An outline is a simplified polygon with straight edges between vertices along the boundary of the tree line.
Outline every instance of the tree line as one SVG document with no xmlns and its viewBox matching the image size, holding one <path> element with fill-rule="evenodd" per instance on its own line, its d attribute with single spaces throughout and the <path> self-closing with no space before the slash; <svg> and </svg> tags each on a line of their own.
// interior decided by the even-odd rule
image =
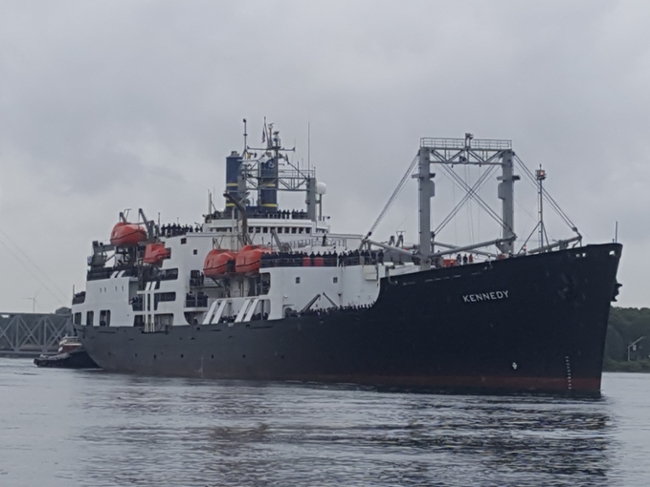
<svg viewBox="0 0 650 487">
<path fill-rule="evenodd" d="M 627 308 L 611 307 L 605 346 L 604 365 L 604 371 L 645 371 L 650 372 L 650 308 Z"/>
</svg>

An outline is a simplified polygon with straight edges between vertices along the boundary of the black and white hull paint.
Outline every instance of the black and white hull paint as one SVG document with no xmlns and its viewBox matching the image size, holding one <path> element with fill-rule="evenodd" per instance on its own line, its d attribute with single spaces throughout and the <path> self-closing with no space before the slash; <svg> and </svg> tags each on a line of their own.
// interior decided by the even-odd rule
<svg viewBox="0 0 650 487">
<path fill-rule="evenodd" d="M 106 371 L 151 375 L 277 381 L 310 381 L 435 390 L 525 391 L 599 394 L 604 346 L 610 302 L 617 291 L 616 274 L 622 247 L 618 244 L 605 244 L 428 270 L 378 278 L 379 291 L 375 302 L 367 307 L 348 307 L 327 311 L 323 310 L 292 317 L 244 322 L 172 326 L 152 333 L 135 326 L 76 326 L 88 354 Z"/>
</svg>

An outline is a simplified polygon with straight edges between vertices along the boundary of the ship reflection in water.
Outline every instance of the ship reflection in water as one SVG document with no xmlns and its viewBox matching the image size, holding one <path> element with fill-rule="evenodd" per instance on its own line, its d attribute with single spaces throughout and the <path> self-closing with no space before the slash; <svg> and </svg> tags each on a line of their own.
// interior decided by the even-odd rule
<svg viewBox="0 0 650 487">
<path fill-rule="evenodd" d="M 78 463 L 90 485 L 105 485 L 323 485 L 608 485 L 608 472 L 612 464 L 607 400 L 582 400 L 524 396 L 463 396 L 387 393 L 341 388 L 135 378 L 96 375 L 106 386 L 89 390 L 82 405 L 86 417 L 98 418 L 99 423 L 84 430 L 80 440 L 91 445 L 96 454 Z"/>
</svg>

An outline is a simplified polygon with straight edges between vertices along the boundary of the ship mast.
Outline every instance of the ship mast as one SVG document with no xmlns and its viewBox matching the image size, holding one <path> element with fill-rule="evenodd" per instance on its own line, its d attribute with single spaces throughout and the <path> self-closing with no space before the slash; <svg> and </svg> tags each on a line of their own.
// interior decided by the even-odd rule
<svg viewBox="0 0 650 487">
<path fill-rule="evenodd" d="M 249 190 L 258 192 L 258 208 L 272 210 L 277 209 L 277 191 L 306 192 L 306 207 L 308 220 L 316 221 L 318 217 L 317 210 L 320 204 L 319 189 L 316 178 L 316 170 L 310 166 L 306 169 L 301 168 L 299 164 L 295 164 L 290 161 L 288 154 L 296 151 L 295 147 L 291 148 L 282 147 L 279 131 L 274 130 L 274 124 L 264 121 L 262 147 L 252 147 L 246 146 L 246 154 L 253 157 L 247 157 L 240 160 L 243 186 L 238 190 L 241 195 Z M 256 150 L 262 155 L 258 159 Z"/>
<path fill-rule="evenodd" d="M 438 164 L 448 173 L 484 208 L 489 208 L 472 187 L 468 186 L 453 170 L 453 165 L 500 166 L 502 171 L 499 177 L 498 196 L 502 201 L 502 213 L 500 219 L 502 230 L 502 237 L 492 242 L 502 253 L 512 253 L 516 235 L 514 231 L 514 182 L 520 179 L 514 172 L 514 153 L 510 140 L 482 139 L 474 139 L 473 134 L 467 133 L 464 139 L 456 138 L 422 138 L 420 144 L 417 178 L 419 197 L 419 248 L 420 266 L 422 270 L 430 269 L 432 258 L 460 250 L 459 246 L 443 252 L 433 252 L 434 236 L 431 227 L 431 213 L 430 200 L 435 194 L 435 186 L 432 180 L 435 175 L 430 170 L 430 164 Z M 473 247 L 485 246 L 485 242 L 474 246 L 463 247 L 464 250 Z"/>
<path fill-rule="evenodd" d="M 419 240 L 420 268 L 427 271 L 431 266 L 432 239 L 431 228 L 431 199 L 435 194 L 435 184 L 432 180 L 435 175 L 430 172 L 431 156 L 431 149 L 427 147 L 421 146 L 419 152 L 419 158 L 417 178 L 418 182 L 419 208 Z"/>
<path fill-rule="evenodd" d="M 545 244 L 549 243 L 544 223 L 543 212 L 543 182 L 546 178 L 546 174 L 545 170 L 543 170 L 541 164 L 539 169 L 535 171 L 535 177 L 538 184 L 538 222 L 539 248 L 544 248 Z"/>
</svg>

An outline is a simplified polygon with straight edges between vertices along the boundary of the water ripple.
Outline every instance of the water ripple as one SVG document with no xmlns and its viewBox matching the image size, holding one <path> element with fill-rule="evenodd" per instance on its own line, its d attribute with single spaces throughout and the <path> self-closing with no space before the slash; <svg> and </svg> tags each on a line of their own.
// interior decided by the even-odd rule
<svg viewBox="0 0 650 487">
<path fill-rule="evenodd" d="M 0 359 L 0 381 L 4 391 L 0 398 L 0 459 L 0 485 L 97 486 L 341 486 L 513 486 L 634 485 L 650 475 L 650 467 L 644 465 L 650 448 L 646 408 L 650 376 L 606 375 L 604 399 L 592 400 L 526 396 L 461 396 L 426 394 L 390 393 L 352 387 L 144 378 L 88 372 L 33 369 L 26 361 Z"/>
</svg>

